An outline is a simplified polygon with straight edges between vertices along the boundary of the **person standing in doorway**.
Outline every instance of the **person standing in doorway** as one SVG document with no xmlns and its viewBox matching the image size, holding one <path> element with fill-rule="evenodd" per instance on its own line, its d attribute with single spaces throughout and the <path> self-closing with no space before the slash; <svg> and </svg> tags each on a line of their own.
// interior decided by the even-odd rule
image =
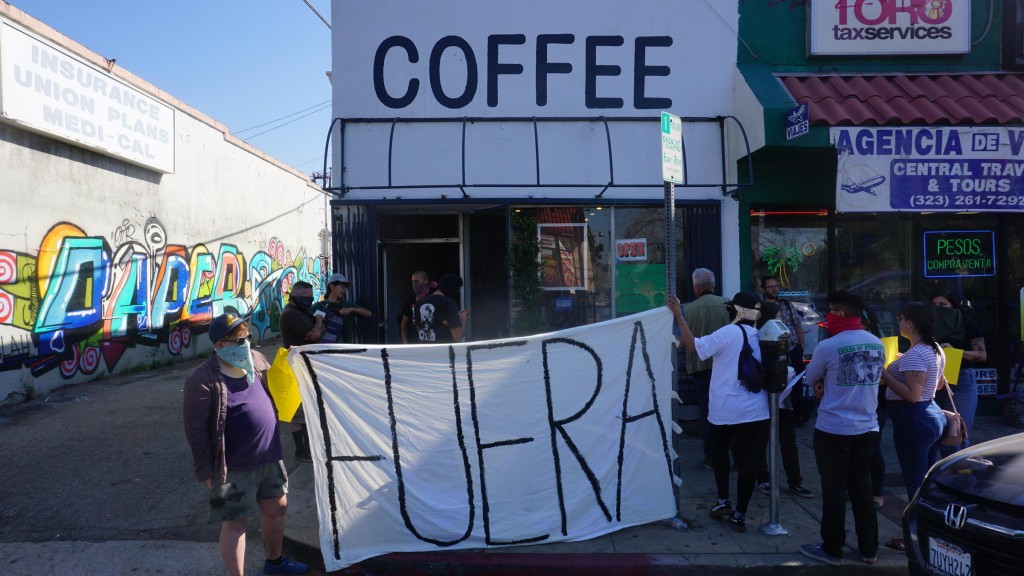
<svg viewBox="0 0 1024 576">
<path fill-rule="evenodd" d="M 419 301 L 430 295 L 433 290 L 431 284 L 428 273 L 422 270 L 414 272 L 411 277 L 411 282 L 412 294 L 403 305 L 400 317 L 400 333 L 403 344 L 417 343 L 419 339 L 413 319 L 413 311 Z"/>
<path fill-rule="evenodd" d="M 277 430 L 277 411 L 267 386 L 268 361 L 261 353 L 251 350 L 249 329 L 245 318 L 229 313 L 217 317 L 210 324 L 208 335 L 214 346 L 214 353 L 190 375 L 184 386 L 183 418 L 186 435 L 193 457 L 195 475 L 209 490 L 209 522 L 221 522 L 219 541 L 220 554 L 230 575 L 241 576 L 244 570 L 247 519 L 257 513 L 261 514 L 261 532 L 267 558 L 264 564 L 264 574 L 304 574 L 309 566 L 290 559 L 282 553 L 286 520 L 288 480 Z"/>
<path fill-rule="evenodd" d="M 880 339 L 865 330 L 862 323 L 865 302 L 859 297 L 840 290 L 829 295 L 827 327 L 831 337 L 819 344 L 807 369 L 807 377 L 821 403 L 818 409 L 813 441 L 816 463 L 821 477 L 822 511 L 820 531 L 822 543 L 800 545 L 800 550 L 805 556 L 833 565 L 841 565 L 846 537 L 846 507 L 848 498 L 852 509 L 860 554 L 865 563 L 874 564 L 878 557 L 878 526 L 872 495 L 871 462 L 878 440 L 879 426 L 876 414 L 879 382 L 884 369 L 885 351 Z"/>
<path fill-rule="evenodd" d="M 282 311 L 280 318 L 280 327 L 283 347 L 287 348 L 318 342 L 325 332 L 324 314 L 314 315 L 312 309 L 314 299 L 312 285 L 304 281 L 298 281 L 292 287 L 289 294 L 289 302 Z M 290 423 L 292 436 L 295 443 L 295 458 L 304 462 L 312 461 L 303 410 L 301 405 Z"/>
<path fill-rule="evenodd" d="M 459 309 L 458 305 L 452 298 L 448 297 L 448 293 L 455 295 L 461 284 L 461 279 L 454 275 L 448 274 L 440 279 L 437 289 L 425 298 L 418 300 L 413 308 L 413 321 L 415 325 L 419 343 L 453 343 L 462 341 L 465 334 L 464 321 L 467 315 L 467 311 Z"/>
<path fill-rule="evenodd" d="M 725 299 L 715 294 L 716 280 L 714 273 L 707 268 L 697 268 L 691 274 L 693 291 L 696 298 L 685 306 L 685 316 L 691 331 L 695 338 L 705 336 L 730 323 Z M 712 471 L 712 443 L 708 419 L 709 399 L 713 362 L 713 358 L 701 359 L 695 351 L 686 348 L 685 353 L 686 359 L 685 366 L 687 372 L 693 380 L 697 395 L 699 414 L 699 427 L 703 448 L 702 465 Z"/>
</svg>

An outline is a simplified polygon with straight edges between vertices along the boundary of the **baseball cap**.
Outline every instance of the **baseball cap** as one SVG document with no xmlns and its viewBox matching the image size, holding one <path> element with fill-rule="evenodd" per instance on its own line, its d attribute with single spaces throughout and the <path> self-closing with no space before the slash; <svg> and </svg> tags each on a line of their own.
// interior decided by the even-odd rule
<svg viewBox="0 0 1024 576">
<path fill-rule="evenodd" d="M 732 300 L 726 303 L 731 305 L 748 309 L 754 309 L 758 307 L 760 300 L 757 295 L 751 292 L 742 291 L 737 293 L 736 293 Z"/>
<path fill-rule="evenodd" d="M 232 312 L 228 312 L 217 317 L 209 324 L 208 335 L 212 343 L 215 343 L 219 341 L 237 327 L 248 320 L 248 318 L 240 316 Z"/>
<path fill-rule="evenodd" d="M 336 273 L 331 275 L 328 279 L 327 284 L 328 286 L 332 284 L 338 283 L 347 284 L 351 284 L 344 274 Z"/>
</svg>

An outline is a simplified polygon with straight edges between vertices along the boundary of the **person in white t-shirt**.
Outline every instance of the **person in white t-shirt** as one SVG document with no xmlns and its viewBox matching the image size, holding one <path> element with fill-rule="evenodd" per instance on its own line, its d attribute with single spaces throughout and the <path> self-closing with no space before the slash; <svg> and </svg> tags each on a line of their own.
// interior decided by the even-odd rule
<svg viewBox="0 0 1024 576">
<path fill-rule="evenodd" d="M 667 305 L 674 315 L 679 333 L 678 340 L 688 349 L 697 353 L 701 360 L 713 358 L 709 398 L 708 420 L 710 424 L 713 450 L 712 458 L 718 498 L 710 512 L 713 517 L 728 518 L 729 525 L 738 532 L 745 532 L 747 508 L 755 486 L 758 455 L 764 453 L 769 431 L 769 407 L 766 393 L 762 390 L 750 391 L 738 377 L 738 367 L 745 336 L 755 358 L 761 360 L 758 332 L 753 326 L 759 315 L 760 300 L 754 293 L 739 291 L 727 305 L 736 313 L 733 322 L 703 337 L 696 338 L 688 326 L 677 298 L 670 298 Z M 729 499 L 729 450 L 735 438 L 735 461 L 739 470 L 737 482 L 737 506 L 733 508 Z"/>
<path fill-rule="evenodd" d="M 816 464 L 821 478 L 822 512 L 820 531 L 822 543 L 800 545 L 800 552 L 809 557 L 833 565 L 841 565 L 846 537 L 846 506 L 848 497 L 852 509 L 859 549 L 865 563 L 876 563 L 878 555 L 878 527 L 872 492 L 870 466 L 879 434 L 879 426 L 877 417 L 878 387 L 884 367 L 885 351 L 880 339 L 863 329 L 862 318 L 865 303 L 859 296 L 840 291 L 830 293 L 826 325 L 831 337 L 819 343 L 807 368 L 806 376 L 820 401 L 813 440 Z"/>
</svg>

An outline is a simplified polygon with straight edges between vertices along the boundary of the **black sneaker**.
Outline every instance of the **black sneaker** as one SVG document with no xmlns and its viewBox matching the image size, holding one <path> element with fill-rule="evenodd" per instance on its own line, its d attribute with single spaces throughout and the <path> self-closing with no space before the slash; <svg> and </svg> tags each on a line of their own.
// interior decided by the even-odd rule
<svg viewBox="0 0 1024 576">
<path fill-rule="evenodd" d="M 841 557 L 835 557 L 823 550 L 821 543 L 813 545 L 809 544 L 800 545 L 799 551 L 804 555 L 808 557 L 830 565 L 837 566 L 843 565 L 843 561 Z"/>
<path fill-rule="evenodd" d="M 741 516 L 740 517 L 737 513 L 733 513 L 728 520 L 729 525 L 737 532 L 745 532 L 746 528 L 745 518 Z"/>
<path fill-rule="evenodd" d="M 757 485 L 757 489 L 764 494 L 770 495 L 771 491 L 771 486 L 769 482 L 762 482 Z"/>
<path fill-rule="evenodd" d="M 733 511 L 730 503 L 727 499 L 726 501 L 713 507 L 710 511 L 711 516 L 716 517 L 723 517 L 731 515 Z"/>
<path fill-rule="evenodd" d="M 804 498 L 814 498 L 814 493 L 805 486 L 805 485 L 801 483 L 794 486 L 789 487 L 788 491 L 791 493 Z"/>
<path fill-rule="evenodd" d="M 287 575 L 304 574 L 309 571 L 308 565 L 291 559 L 284 555 L 278 564 L 272 564 L 270 560 L 266 560 L 264 566 L 264 574 L 271 575 L 283 574 Z"/>
</svg>

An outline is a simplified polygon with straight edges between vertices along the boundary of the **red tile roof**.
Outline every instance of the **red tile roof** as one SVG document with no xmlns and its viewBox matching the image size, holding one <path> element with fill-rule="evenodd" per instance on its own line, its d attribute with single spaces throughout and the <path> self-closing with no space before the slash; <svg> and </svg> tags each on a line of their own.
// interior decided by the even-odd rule
<svg viewBox="0 0 1024 576">
<path fill-rule="evenodd" d="M 991 74 L 880 76 L 777 76 L 797 103 L 808 103 L 811 124 L 834 126 L 838 125 L 935 124 L 949 125 L 964 124 L 1007 124 L 1024 122 L 1024 75 Z"/>
</svg>

